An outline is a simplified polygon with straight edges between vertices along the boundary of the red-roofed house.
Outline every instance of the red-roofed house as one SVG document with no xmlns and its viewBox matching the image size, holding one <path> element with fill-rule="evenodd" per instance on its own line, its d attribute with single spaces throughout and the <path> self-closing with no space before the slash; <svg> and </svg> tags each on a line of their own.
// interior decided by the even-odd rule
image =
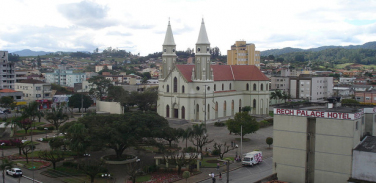
<svg viewBox="0 0 376 183">
<path fill-rule="evenodd" d="M 198 40 L 196 44 L 196 48 L 195 61 L 194 65 L 175 65 L 177 56 L 175 52 L 176 48 L 170 24 L 169 23 L 163 45 L 162 64 L 162 70 L 159 75 L 158 110 L 159 115 L 169 118 L 175 118 L 196 121 L 214 120 L 214 119 L 233 116 L 240 111 L 242 107 L 249 106 L 252 108 L 251 113 L 256 114 L 269 114 L 269 97 L 268 84 L 269 80 L 255 65 L 211 65 L 210 56 L 210 44 L 207 35 L 204 22 L 202 22 Z"/>
</svg>

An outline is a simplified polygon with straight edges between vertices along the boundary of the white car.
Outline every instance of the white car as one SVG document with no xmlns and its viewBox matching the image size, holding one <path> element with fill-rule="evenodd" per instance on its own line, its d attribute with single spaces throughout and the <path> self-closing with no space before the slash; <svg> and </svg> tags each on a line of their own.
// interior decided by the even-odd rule
<svg viewBox="0 0 376 183">
<path fill-rule="evenodd" d="M 22 170 L 18 168 L 13 168 L 6 170 L 6 174 L 9 175 L 13 176 L 14 177 L 18 176 L 22 176 Z"/>
</svg>

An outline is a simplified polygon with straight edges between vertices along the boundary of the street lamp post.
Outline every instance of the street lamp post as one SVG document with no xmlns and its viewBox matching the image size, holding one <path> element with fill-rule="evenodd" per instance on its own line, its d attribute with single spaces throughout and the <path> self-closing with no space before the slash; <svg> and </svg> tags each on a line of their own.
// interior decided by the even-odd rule
<svg viewBox="0 0 376 183">
<path fill-rule="evenodd" d="M 207 86 L 209 85 L 204 85 L 205 89 L 204 96 L 205 94 L 204 99 L 204 107 L 205 105 L 204 110 L 204 123 L 206 128 L 206 121 L 207 115 L 206 117 L 207 112 L 206 114 L 207 110 L 207 107 L 206 104 L 207 106 L 206 101 L 206 94 Z"/>
<path fill-rule="evenodd" d="M 2 155 L 2 166 L 4 162 L 3 163 L 4 159 L 4 152 L 3 145 L 5 145 L 5 143 L 1 143 Z M 3 172 L 3 176 L 2 174 L 3 182 L 5 183 L 4 169 Z"/>
<path fill-rule="evenodd" d="M 46 133 L 46 141 L 48 136 L 47 133 L 48 128 L 44 128 L 44 129 Z"/>
</svg>

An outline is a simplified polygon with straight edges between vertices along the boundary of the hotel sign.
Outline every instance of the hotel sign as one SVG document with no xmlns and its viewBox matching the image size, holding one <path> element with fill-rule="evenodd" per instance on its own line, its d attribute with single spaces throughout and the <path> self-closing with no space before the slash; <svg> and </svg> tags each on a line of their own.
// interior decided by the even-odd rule
<svg viewBox="0 0 376 183">
<path fill-rule="evenodd" d="M 363 115 L 363 110 L 360 110 L 360 112 L 354 113 L 331 112 L 319 111 L 304 110 L 294 109 L 288 109 L 274 108 L 274 114 L 277 115 L 286 115 L 293 116 L 312 117 L 324 118 L 341 119 L 346 119 L 351 120 L 360 119 Z"/>
</svg>

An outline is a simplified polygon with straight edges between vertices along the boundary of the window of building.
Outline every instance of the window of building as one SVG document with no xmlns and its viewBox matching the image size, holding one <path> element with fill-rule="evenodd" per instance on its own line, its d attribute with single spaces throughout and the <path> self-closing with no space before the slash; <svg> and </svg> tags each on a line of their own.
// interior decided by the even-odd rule
<svg viewBox="0 0 376 183">
<path fill-rule="evenodd" d="M 49 97 L 49 94 L 45 94 L 45 97 Z"/>
<path fill-rule="evenodd" d="M 36 94 L 37 99 L 38 98 L 41 97 L 41 94 Z"/>
<path fill-rule="evenodd" d="M 182 93 L 185 93 L 185 86 L 183 84 L 182 89 Z"/>
<path fill-rule="evenodd" d="M 231 82 L 229 85 L 229 90 L 233 89 L 232 88 Z"/>
<path fill-rule="evenodd" d="M 173 92 L 175 92 L 176 94 L 177 90 L 177 86 L 178 88 L 177 83 L 177 79 L 178 78 L 174 77 L 174 82 L 173 80 L 174 85 L 173 88 Z"/>
<path fill-rule="evenodd" d="M 253 84 L 253 91 L 256 91 L 256 86 L 257 88 L 256 84 Z"/>
<path fill-rule="evenodd" d="M 199 85 L 198 87 L 197 85 L 196 90 L 199 91 L 200 89 Z"/>
<path fill-rule="evenodd" d="M 166 88 L 166 92 L 169 92 L 169 85 L 167 85 Z"/>
<path fill-rule="evenodd" d="M 256 100 L 254 98 L 253 103 L 253 108 L 256 108 Z"/>
<path fill-rule="evenodd" d="M 263 91 L 263 84 L 261 84 L 260 90 Z M 282 84 L 281 83 L 281 85 L 282 85 Z"/>
<path fill-rule="evenodd" d="M 365 97 L 366 100 L 371 100 L 371 98 L 369 97 Z"/>
<path fill-rule="evenodd" d="M 222 91 L 224 91 L 224 84 L 222 84 Z"/>
<path fill-rule="evenodd" d="M 214 91 L 216 91 L 216 84 L 214 84 Z"/>
<path fill-rule="evenodd" d="M 247 82 L 246 86 L 246 90 L 249 91 L 249 84 Z"/>
</svg>

